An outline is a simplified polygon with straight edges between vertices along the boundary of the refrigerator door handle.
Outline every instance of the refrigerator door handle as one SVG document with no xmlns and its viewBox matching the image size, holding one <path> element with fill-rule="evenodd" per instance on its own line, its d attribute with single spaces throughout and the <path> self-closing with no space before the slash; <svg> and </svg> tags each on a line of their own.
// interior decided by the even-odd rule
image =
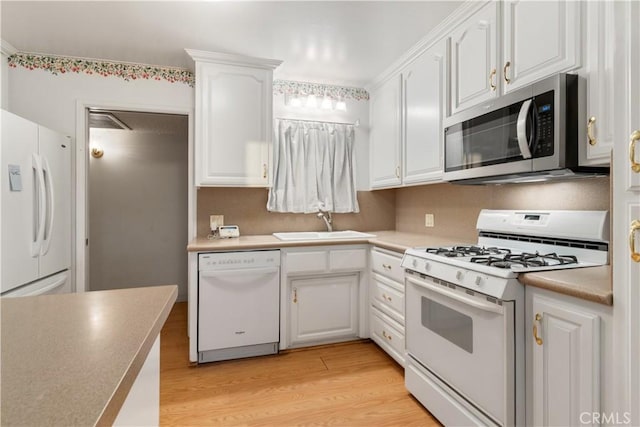
<svg viewBox="0 0 640 427">
<path fill-rule="evenodd" d="M 42 224 L 44 225 L 43 239 L 40 251 L 40 255 L 46 255 L 50 248 L 53 223 L 55 214 L 54 207 L 55 206 L 54 199 L 53 177 L 51 175 L 51 169 L 48 161 L 45 156 L 42 158 L 43 174 L 46 185 L 46 210 L 45 208 L 46 216 L 46 222 Z"/>
<path fill-rule="evenodd" d="M 35 241 L 32 242 L 31 249 L 31 256 L 35 258 L 39 256 L 44 236 L 46 209 L 45 184 L 41 158 L 37 154 L 33 153 L 32 156 L 32 167 L 34 170 L 37 178 L 37 182 L 34 181 L 34 186 L 37 191 L 38 201 L 37 205 L 34 205 L 34 217 L 38 218 L 37 226 L 35 234 Z"/>
</svg>

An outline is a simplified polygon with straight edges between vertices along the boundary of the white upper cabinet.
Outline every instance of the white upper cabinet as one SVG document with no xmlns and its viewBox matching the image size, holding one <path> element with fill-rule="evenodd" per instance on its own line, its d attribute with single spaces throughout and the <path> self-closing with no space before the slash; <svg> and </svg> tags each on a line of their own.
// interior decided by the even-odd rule
<svg viewBox="0 0 640 427">
<path fill-rule="evenodd" d="M 384 188 L 439 181 L 442 174 L 442 149 L 443 143 L 442 120 L 448 105 L 448 40 L 442 39 L 415 57 L 403 68 L 371 93 L 370 171 L 372 188 Z"/>
<path fill-rule="evenodd" d="M 440 179 L 442 175 L 442 156 L 443 138 L 442 119 L 445 113 L 447 94 L 446 86 L 447 58 L 447 41 L 443 39 L 428 49 L 406 68 L 403 73 L 403 96 L 404 128 L 402 180 L 404 184 L 420 183 Z"/>
<path fill-rule="evenodd" d="M 377 188 L 390 187 L 400 185 L 401 181 L 401 118 L 400 113 L 401 91 L 401 76 L 396 76 L 386 82 L 371 94 L 370 106 L 371 116 L 370 149 L 370 164 L 371 188 Z"/>
<path fill-rule="evenodd" d="M 451 113 L 458 112 L 560 72 L 574 71 L 581 66 L 581 27 L 583 2 L 571 1 L 540 1 L 507 0 L 503 2 L 493 1 L 487 3 L 452 29 L 448 36 L 451 44 L 451 70 L 450 74 L 451 96 Z"/>
<path fill-rule="evenodd" d="M 504 81 L 504 92 L 506 93 L 556 73 L 572 70 L 580 66 L 580 43 L 581 1 L 538 1 L 506 0 L 504 4 L 503 21 L 503 36 L 504 46 L 502 70 L 502 77 Z"/>
<path fill-rule="evenodd" d="M 195 181 L 197 186 L 228 186 L 265 187 L 269 185 L 269 158 L 272 133 L 272 70 L 279 65 L 280 61 L 267 60 L 215 53 L 186 50 L 196 62 L 195 155 Z"/>
<path fill-rule="evenodd" d="M 580 74 L 587 78 L 587 108 L 584 126 L 587 134 L 585 139 L 586 143 L 580 148 L 580 166 L 587 166 L 609 164 L 614 140 L 613 132 L 614 90 L 615 79 L 613 75 L 614 65 L 614 45 L 615 27 L 613 22 L 614 8 L 614 2 L 597 2 L 587 2 L 585 6 L 586 24 L 585 65 Z"/>
<path fill-rule="evenodd" d="M 497 56 L 498 48 L 497 30 L 498 16 L 498 3 L 492 1 L 463 22 L 450 33 L 451 53 L 451 71 L 450 75 L 451 87 L 451 108 L 454 113 L 487 100 L 494 98 L 498 95 L 500 82 L 497 67 L 498 60 Z"/>
</svg>

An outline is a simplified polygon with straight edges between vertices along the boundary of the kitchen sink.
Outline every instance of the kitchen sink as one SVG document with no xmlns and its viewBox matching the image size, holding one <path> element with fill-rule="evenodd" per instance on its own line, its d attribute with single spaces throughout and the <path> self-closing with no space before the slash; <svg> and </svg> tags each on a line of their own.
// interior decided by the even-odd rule
<svg viewBox="0 0 640 427">
<path fill-rule="evenodd" d="M 320 232 L 288 232 L 272 233 L 275 237 L 283 241 L 292 241 L 315 240 L 326 240 L 349 239 L 360 239 L 372 237 L 376 235 L 355 231 L 348 230 L 346 231 Z"/>
</svg>

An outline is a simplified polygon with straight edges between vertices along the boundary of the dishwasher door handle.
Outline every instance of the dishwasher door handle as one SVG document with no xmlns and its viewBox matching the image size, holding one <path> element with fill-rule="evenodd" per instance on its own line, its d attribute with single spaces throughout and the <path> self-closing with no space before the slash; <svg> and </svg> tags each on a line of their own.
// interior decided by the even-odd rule
<svg viewBox="0 0 640 427">
<path fill-rule="evenodd" d="M 278 273 L 279 271 L 279 267 L 267 267 L 263 268 L 249 268 L 231 269 L 208 271 L 200 271 L 199 273 L 201 278 L 213 278 L 222 276 L 241 275 L 271 274 Z"/>
</svg>

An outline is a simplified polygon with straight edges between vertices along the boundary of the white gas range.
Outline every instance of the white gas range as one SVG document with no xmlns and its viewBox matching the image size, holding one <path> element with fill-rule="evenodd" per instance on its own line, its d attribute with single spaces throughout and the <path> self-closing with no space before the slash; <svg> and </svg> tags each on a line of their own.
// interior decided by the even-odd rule
<svg viewBox="0 0 640 427">
<path fill-rule="evenodd" d="M 465 245 L 437 248 L 414 248 L 406 251 L 402 263 L 405 272 L 406 294 L 406 345 L 408 354 L 405 378 L 408 390 L 435 416 L 446 425 L 525 425 L 524 342 L 524 286 L 516 279 L 520 273 L 602 265 L 608 264 L 609 219 L 607 211 L 526 211 L 482 210 L 478 218 L 477 225 L 479 236 L 477 245 Z"/>
</svg>

